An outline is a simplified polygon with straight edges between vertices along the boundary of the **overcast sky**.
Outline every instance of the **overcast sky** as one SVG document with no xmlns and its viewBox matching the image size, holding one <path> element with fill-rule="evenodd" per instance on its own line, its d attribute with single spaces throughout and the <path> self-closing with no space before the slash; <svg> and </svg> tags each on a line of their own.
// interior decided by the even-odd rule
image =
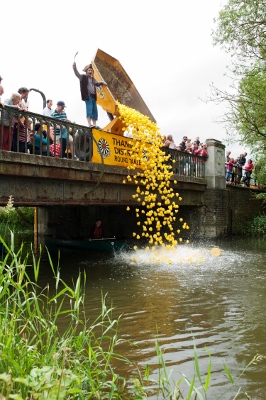
<svg viewBox="0 0 266 400">
<path fill-rule="evenodd" d="M 184 134 L 194 139 L 198 135 L 202 142 L 211 137 L 224 142 L 225 132 L 224 127 L 214 121 L 226 111 L 223 107 L 201 101 L 210 93 L 211 82 L 221 89 L 227 89 L 230 83 L 224 75 L 231 58 L 219 48 L 212 45 L 211 31 L 214 26 L 214 21 L 226 0 L 163 0 L 137 0 L 133 1 L 119 0 L 110 0 L 59 2 L 48 0 L 41 3 L 35 0 L 17 1 L 3 1 L 1 16 L 1 51 L 0 74 L 4 79 L 2 83 L 5 90 L 2 100 L 7 98 L 21 86 L 38 89 L 44 92 L 47 98 L 53 99 L 55 105 L 58 100 L 65 101 L 68 118 L 77 123 L 86 125 L 85 112 L 85 103 L 81 101 L 78 80 L 73 72 L 72 66 L 74 54 L 79 51 L 76 60 L 79 71 L 92 60 L 98 48 L 119 60 L 157 121 L 162 134 L 172 134 L 177 144 Z M 38 93 L 31 92 L 29 98 L 31 111 L 42 113 L 42 99 Z M 99 124 L 102 128 L 109 122 L 106 113 L 99 109 Z M 234 148 L 235 157 L 242 148 L 231 145 L 227 149 Z"/>
</svg>

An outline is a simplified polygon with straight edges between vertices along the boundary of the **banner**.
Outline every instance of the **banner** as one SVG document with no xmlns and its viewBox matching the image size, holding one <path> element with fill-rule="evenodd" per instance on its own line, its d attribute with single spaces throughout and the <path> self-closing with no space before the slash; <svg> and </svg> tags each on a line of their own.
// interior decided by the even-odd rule
<svg viewBox="0 0 266 400">
<path fill-rule="evenodd" d="M 113 165 L 122 167 L 126 167 L 134 165 L 137 168 L 141 168 L 140 156 L 137 152 L 132 153 L 132 143 L 134 143 L 133 139 L 125 137 L 118 135 L 111 134 L 107 132 L 93 129 L 93 147 L 92 162 L 98 163 L 102 163 L 102 157 L 104 165 Z"/>
</svg>

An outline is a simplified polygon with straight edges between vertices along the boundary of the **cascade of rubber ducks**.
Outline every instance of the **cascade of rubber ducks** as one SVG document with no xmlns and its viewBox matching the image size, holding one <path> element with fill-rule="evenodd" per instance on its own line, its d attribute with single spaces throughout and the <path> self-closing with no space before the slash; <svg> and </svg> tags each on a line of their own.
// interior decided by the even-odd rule
<svg viewBox="0 0 266 400">
<path fill-rule="evenodd" d="M 143 209 L 135 208 L 137 225 L 143 229 L 141 234 L 133 232 L 133 236 L 137 239 L 146 238 L 149 244 L 146 248 L 148 250 L 153 249 L 157 246 L 162 246 L 168 249 L 172 249 L 179 243 L 183 242 L 182 236 L 177 238 L 181 233 L 181 229 L 186 230 L 190 227 L 179 217 L 180 229 L 174 230 L 173 224 L 177 219 L 179 208 L 177 201 L 182 201 L 181 197 L 171 186 L 171 178 L 173 174 L 172 166 L 170 164 L 170 155 L 166 155 L 162 148 L 162 137 L 159 129 L 156 123 L 152 122 L 148 117 L 133 109 L 122 104 L 118 103 L 118 107 L 120 118 L 124 125 L 124 130 L 131 132 L 132 136 L 132 140 L 130 140 L 131 149 L 131 153 L 141 164 L 141 170 L 139 170 L 133 175 L 128 175 L 126 180 L 122 183 L 133 182 L 136 184 L 136 193 L 132 195 Z M 127 169 L 135 169 L 134 164 Z M 186 240 L 185 244 L 189 244 L 189 240 Z M 174 184 L 178 183 L 174 180 Z M 129 206 L 126 210 L 130 210 Z M 133 248 L 137 249 L 137 245 Z"/>
</svg>

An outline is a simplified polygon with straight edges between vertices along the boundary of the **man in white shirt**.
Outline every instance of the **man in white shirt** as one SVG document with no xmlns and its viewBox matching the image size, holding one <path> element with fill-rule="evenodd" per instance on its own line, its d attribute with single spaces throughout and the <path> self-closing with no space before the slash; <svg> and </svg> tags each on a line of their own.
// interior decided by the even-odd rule
<svg viewBox="0 0 266 400">
<path fill-rule="evenodd" d="M 50 117 L 54 110 L 52 109 L 53 101 L 49 99 L 49 100 L 46 101 L 47 106 L 43 109 L 43 115 L 46 116 Z"/>
</svg>

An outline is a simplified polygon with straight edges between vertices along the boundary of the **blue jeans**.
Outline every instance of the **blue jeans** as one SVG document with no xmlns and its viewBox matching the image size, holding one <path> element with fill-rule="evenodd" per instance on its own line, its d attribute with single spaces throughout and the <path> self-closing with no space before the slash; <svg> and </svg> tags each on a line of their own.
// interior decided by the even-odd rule
<svg viewBox="0 0 266 400">
<path fill-rule="evenodd" d="M 227 168 L 226 175 L 226 181 L 230 181 L 232 176 L 232 170 L 228 170 Z"/>
<path fill-rule="evenodd" d="M 90 97 L 89 99 L 85 100 L 86 108 L 86 117 L 88 118 L 92 118 L 90 119 L 98 121 L 98 113 L 97 104 L 94 98 Z"/>
</svg>

